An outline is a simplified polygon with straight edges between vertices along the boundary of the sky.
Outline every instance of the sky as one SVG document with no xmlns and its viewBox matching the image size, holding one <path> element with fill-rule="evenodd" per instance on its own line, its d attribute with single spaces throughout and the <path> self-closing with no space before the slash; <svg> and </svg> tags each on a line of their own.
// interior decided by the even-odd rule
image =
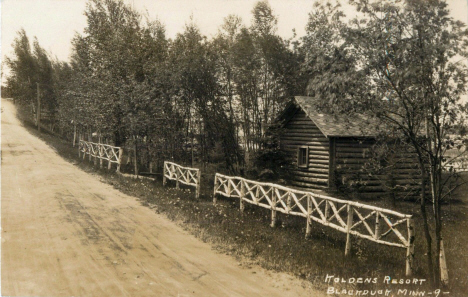
<svg viewBox="0 0 468 297">
<path fill-rule="evenodd" d="M 86 0 L 1 0 L 2 18 L 1 40 L 2 44 L 2 58 L 12 52 L 11 45 L 18 31 L 23 27 L 31 40 L 35 35 L 43 48 L 55 55 L 61 60 L 68 60 L 71 49 L 70 42 L 76 32 L 82 33 L 86 25 L 86 18 L 83 13 L 86 6 Z M 174 38 L 179 33 L 183 32 L 185 24 L 189 21 L 191 15 L 203 34 L 209 37 L 216 34 L 225 17 L 232 13 L 241 16 L 247 26 L 250 22 L 252 9 L 257 0 L 123 0 L 128 4 L 133 5 L 135 9 L 143 13 L 147 12 L 151 20 L 158 19 L 166 26 L 167 37 Z M 303 36 L 309 12 L 312 10 L 313 0 L 270 0 L 269 2 L 274 12 L 278 17 L 278 33 L 284 37 L 292 37 L 294 28 Z"/>
<path fill-rule="evenodd" d="M 83 13 L 86 7 L 86 0 L 1 0 L 1 52 L 2 62 L 6 54 L 11 56 L 12 50 L 11 45 L 18 31 L 23 27 L 31 41 L 35 35 L 43 48 L 61 60 L 68 61 L 71 51 L 71 40 L 76 33 L 82 33 L 86 25 L 86 18 Z M 133 5 L 135 9 L 143 13 L 147 12 L 151 20 L 158 19 L 166 26 L 167 37 L 174 38 L 177 33 L 183 32 L 185 24 L 189 21 L 191 16 L 204 35 L 210 37 L 216 34 L 225 17 L 231 14 L 239 15 L 246 25 L 250 25 L 252 7 L 259 0 L 123 0 L 128 4 Z M 292 29 L 296 30 L 298 36 L 303 36 L 309 13 L 312 9 L 314 0 L 269 0 L 270 5 L 278 19 L 278 34 L 285 38 L 293 37 Z M 455 18 L 468 23 L 468 0 L 447 0 Z M 345 7 L 347 1 L 341 1 Z"/>
</svg>

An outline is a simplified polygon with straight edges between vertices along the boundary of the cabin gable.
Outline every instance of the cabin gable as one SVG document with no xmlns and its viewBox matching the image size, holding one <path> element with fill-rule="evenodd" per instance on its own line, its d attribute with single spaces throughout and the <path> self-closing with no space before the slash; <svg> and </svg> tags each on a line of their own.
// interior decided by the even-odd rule
<svg viewBox="0 0 468 297">
<path fill-rule="evenodd" d="M 290 179 L 292 184 L 297 187 L 304 188 L 324 188 L 328 187 L 329 175 L 329 140 L 306 114 L 302 109 L 298 108 L 292 114 L 292 115 L 283 126 L 283 130 L 280 136 L 280 143 L 281 149 L 287 152 L 293 167 Z M 306 153 L 306 167 L 302 162 L 304 153 Z"/>
</svg>

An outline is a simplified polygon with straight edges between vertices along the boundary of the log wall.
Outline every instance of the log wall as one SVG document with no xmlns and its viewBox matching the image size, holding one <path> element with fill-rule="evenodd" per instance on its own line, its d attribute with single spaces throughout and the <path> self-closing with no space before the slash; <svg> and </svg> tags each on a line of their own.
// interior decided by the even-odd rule
<svg viewBox="0 0 468 297">
<path fill-rule="evenodd" d="M 329 141 L 312 121 L 306 115 L 304 111 L 298 110 L 291 119 L 284 126 L 285 131 L 282 134 L 280 140 L 281 148 L 288 153 L 292 161 L 294 169 L 290 179 L 294 187 L 319 189 L 328 187 L 329 167 Z M 308 164 L 307 168 L 297 168 L 297 157 L 298 147 L 307 146 L 309 154 L 308 157 Z"/>
<path fill-rule="evenodd" d="M 391 155 L 386 166 L 390 169 L 384 174 L 377 174 L 367 175 L 368 171 L 359 172 L 363 165 L 369 160 L 370 154 L 374 141 L 370 139 L 344 138 L 336 138 L 335 152 L 336 156 L 335 163 L 336 161 L 335 174 L 336 176 L 335 183 L 340 186 L 349 187 L 360 193 L 361 197 L 376 197 L 393 195 L 392 199 L 411 198 L 419 195 L 419 181 L 420 183 L 418 164 L 415 154 L 401 149 L 396 150 L 396 153 Z M 361 181 L 357 184 L 358 179 Z"/>
</svg>

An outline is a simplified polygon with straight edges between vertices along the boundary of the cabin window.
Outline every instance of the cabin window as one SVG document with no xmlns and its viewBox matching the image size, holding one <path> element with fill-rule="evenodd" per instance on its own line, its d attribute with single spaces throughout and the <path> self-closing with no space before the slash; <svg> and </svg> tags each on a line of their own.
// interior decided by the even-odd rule
<svg viewBox="0 0 468 297">
<path fill-rule="evenodd" d="M 307 168 L 308 166 L 308 147 L 299 147 L 297 156 L 298 160 L 297 161 L 298 167 L 303 168 Z"/>
</svg>

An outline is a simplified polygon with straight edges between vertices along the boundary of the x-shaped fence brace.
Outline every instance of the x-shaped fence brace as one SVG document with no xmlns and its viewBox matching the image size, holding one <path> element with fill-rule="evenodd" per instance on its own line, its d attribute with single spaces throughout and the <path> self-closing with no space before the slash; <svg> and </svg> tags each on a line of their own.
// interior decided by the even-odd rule
<svg viewBox="0 0 468 297">
<path fill-rule="evenodd" d="M 381 208 L 351 201 L 343 200 L 310 192 L 302 191 L 270 183 L 257 182 L 239 177 L 228 176 L 216 173 L 214 187 L 214 203 L 216 203 L 216 193 L 228 197 L 240 198 L 240 210 L 244 211 L 244 202 L 270 209 L 272 213 L 271 226 L 274 227 L 276 223 L 276 215 L 278 211 L 285 214 L 300 216 L 307 218 L 306 236 L 310 236 L 312 220 L 347 234 L 345 254 L 349 254 L 351 247 L 351 234 L 381 244 L 403 248 L 407 249 L 406 274 L 411 275 L 414 255 L 414 229 L 412 216 Z"/>
<path fill-rule="evenodd" d="M 83 153 L 83 160 L 87 154 L 89 157 L 89 161 L 91 161 L 93 156 L 95 158 L 94 161 L 96 165 L 98 159 L 100 159 L 100 168 L 104 159 L 108 162 L 108 169 L 110 169 L 112 163 L 117 164 L 117 171 L 120 171 L 120 166 L 122 158 L 123 152 L 122 148 L 109 145 L 105 144 L 91 142 L 80 140 L 78 149 L 79 157 L 81 157 L 81 153 Z"/>
<path fill-rule="evenodd" d="M 182 183 L 186 185 L 193 186 L 196 188 L 196 198 L 199 198 L 200 194 L 200 185 L 201 173 L 199 169 L 195 168 L 184 167 L 175 163 L 166 161 L 164 162 L 163 181 L 163 185 L 166 185 L 168 179 L 176 181 L 176 187 L 179 188 L 179 183 Z"/>
</svg>

